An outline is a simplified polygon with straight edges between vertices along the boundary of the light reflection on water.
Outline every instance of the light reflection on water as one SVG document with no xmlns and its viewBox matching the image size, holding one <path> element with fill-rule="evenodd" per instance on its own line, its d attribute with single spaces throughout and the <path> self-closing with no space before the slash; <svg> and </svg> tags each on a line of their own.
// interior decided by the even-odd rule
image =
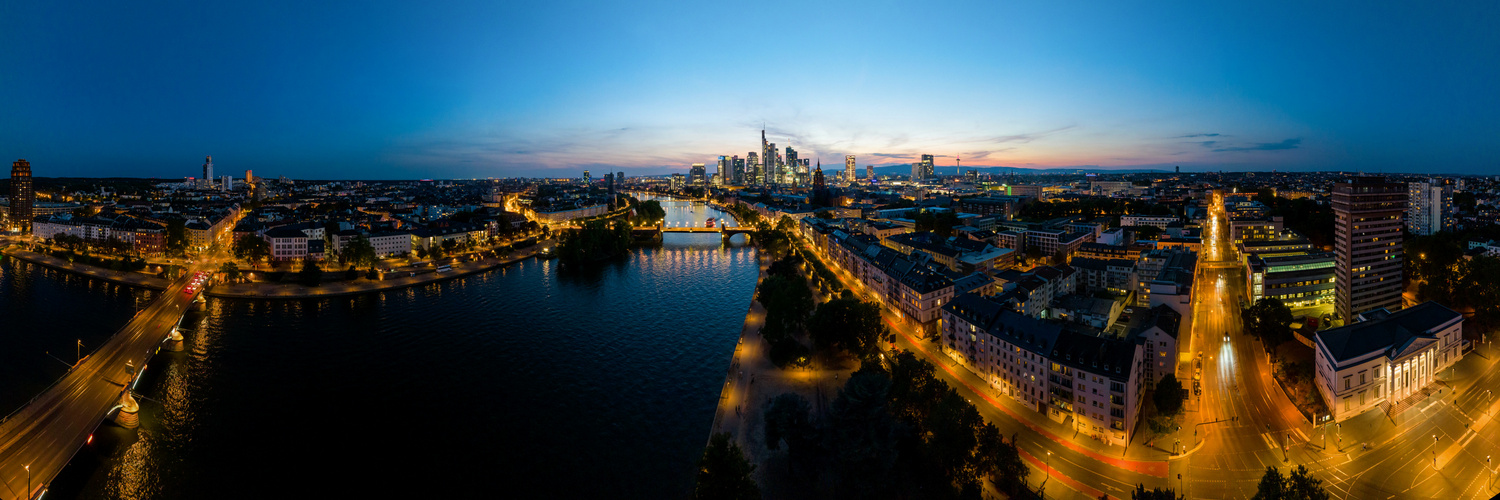
<svg viewBox="0 0 1500 500">
<path fill-rule="evenodd" d="M 159 356 L 143 383 L 141 427 L 133 432 L 105 425 L 106 441 L 94 457 L 83 457 L 54 488 L 58 498 L 179 498 L 283 496 L 289 485 L 315 484 L 298 489 L 295 496 L 389 496 L 453 490 L 484 498 L 536 492 L 555 497 L 672 498 L 687 494 L 693 463 L 706 440 L 719 388 L 758 274 L 755 250 L 711 234 L 666 234 L 659 244 L 592 268 L 572 269 L 551 260 L 533 260 L 444 283 L 375 295 L 314 301 L 210 300 L 207 309 L 185 318 L 186 350 Z M 722 214 L 701 205 L 695 210 L 671 208 L 693 218 Z"/>
</svg>

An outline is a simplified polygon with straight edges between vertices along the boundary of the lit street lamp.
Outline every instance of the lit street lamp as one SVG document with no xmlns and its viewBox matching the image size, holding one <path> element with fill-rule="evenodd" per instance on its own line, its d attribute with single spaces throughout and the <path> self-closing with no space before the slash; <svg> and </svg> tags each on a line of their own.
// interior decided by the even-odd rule
<svg viewBox="0 0 1500 500">
<path fill-rule="evenodd" d="M 27 498 L 29 499 L 32 491 L 30 475 L 29 470 L 29 464 L 23 466 L 26 472 L 27 480 L 27 491 L 26 489 Z"/>
</svg>

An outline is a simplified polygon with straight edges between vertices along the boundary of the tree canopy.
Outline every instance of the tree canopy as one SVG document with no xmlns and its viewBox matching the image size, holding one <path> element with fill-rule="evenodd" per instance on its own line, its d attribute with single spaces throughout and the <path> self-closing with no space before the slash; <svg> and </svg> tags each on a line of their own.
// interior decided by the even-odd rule
<svg viewBox="0 0 1500 500">
<path fill-rule="evenodd" d="M 1168 373 L 1161 381 L 1156 384 L 1153 395 L 1153 402 L 1156 406 L 1158 412 L 1163 415 L 1172 415 L 1181 410 L 1186 393 L 1181 383 L 1176 379 L 1175 375 Z"/>
<path fill-rule="evenodd" d="M 1260 299 L 1250 306 L 1242 315 L 1242 319 L 1246 333 L 1260 339 L 1268 349 L 1274 352 L 1275 348 L 1282 343 L 1292 339 L 1290 324 L 1293 319 L 1291 312 L 1280 300 L 1268 297 Z"/>
<path fill-rule="evenodd" d="M 1329 500 L 1330 494 L 1321 487 L 1322 480 L 1311 477 L 1307 468 L 1301 464 L 1290 470 L 1288 475 L 1283 476 L 1277 468 L 1268 466 L 1261 480 L 1258 484 L 1256 493 L 1252 498 L 1256 500 Z"/>
<path fill-rule="evenodd" d="M 877 303 L 861 301 L 853 298 L 838 298 L 820 305 L 807 321 L 807 328 L 816 348 L 821 349 L 842 349 L 862 358 L 874 356 L 879 351 L 878 342 L 887 335 L 887 329 L 881 318 L 880 307 Z"/>
<path fill-rule="evenodd" d="M 761 498 L 760 491 L 753 478 L 752 474 L 756 467 L 748 462 L 739 446 L 731 441 L 729 433 L 714 433 L 699 462 L 694 491 L 694 498 L 700 500 L 757 500 Z"/>
</svg>

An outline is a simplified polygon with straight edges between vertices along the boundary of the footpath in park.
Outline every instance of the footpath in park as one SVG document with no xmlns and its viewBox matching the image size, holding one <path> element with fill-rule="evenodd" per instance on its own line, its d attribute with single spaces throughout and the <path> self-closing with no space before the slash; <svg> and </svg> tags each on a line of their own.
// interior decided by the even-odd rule
<svg viewBox="0 0 1500 500">
<path fill-rule="evenodd" d="M 765 318 L 765 308 L 752 298 L 741 333 L 732 358 L 715 412 L 711 433 L 729 432 L 732 439 L 744 452 L 748 461 L 757 465 L 754 478 L 765 497 L 791 499 L 814 498 L 803 481 L 793 479 L 790 474 L 785 449 L 770 450 L 764 441 L 763 410 L 772 398 L 789 392 L 801 395 L 811 404 L 811 418 L 818 419 L 825 415 L 839 390 L 858 366 L 858 360 L 841 360 L 830 366 L 821 365 L 825 360 L 810 368 L 778 368 L 768 359 L 768 345 L 759 334 Z M 761 261 L 760 280 L 764 280 L 768 263 Z"/>
</svg>

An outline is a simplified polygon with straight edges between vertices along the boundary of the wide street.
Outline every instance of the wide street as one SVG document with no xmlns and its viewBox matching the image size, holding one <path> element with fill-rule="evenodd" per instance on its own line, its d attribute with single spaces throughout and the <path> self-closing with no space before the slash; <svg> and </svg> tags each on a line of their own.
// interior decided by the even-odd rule
<svg viewBox="0 0 1500 500">
<path fill-rule="evenodd" d="M 1127 497 L 1136 484 L 1173 488 L 1190 498 L 1249 498 L 1268 465 L 1287 469 L 1305 464 L 1336 498 L 1488 498 L 1496 493 L 1488 483 L 1494 470 L 1486 457 L 1500 458 L 1500 441 L 1491 418 L 1500 418 L 1500 399 L 1483 388 L 1500 388 L 1500 378 L 1487 347 L 1469 354 L 1456 370 L 1438 375 L 1452 387 L 1391 418 L 1376 409 L 1338 426 L 1316 426 L 1301 414 L 1272 378 L 1270 358 L 1260 344 L 1242 331 L 1239 304 L 1245 288 L 1243 267 L 1229 242 L 1223 204 L 1214 203 L 1194 286 L 1194 319 L 1178 372 L 1189 390 L 1198 355 L 1202 351 L 1202 396 L 1189 397 L 1174 444 L 1174 433 L 1154 437 L 1143 422 L 1128 450 L 1077 438 L 1072 431 L 988 388 L 981 379 L 941 353 L 938 345 L 922 339 L 912 327 L 886 309 L 885 316 L 902 349 L 912 350 L 940 367 L 938 376 L 976 404 L 983 416 L 1007 435 L 1016 434 L 1024 459 L 1037 471 L 1030 484 L 1046 484 L 1047 498 Z M 840 280 L 867 301 L 877 298 L 842 269 L 831 265 Z M 1175 445 L 1180 454 L 1169 454 Z"/>
</svg>

